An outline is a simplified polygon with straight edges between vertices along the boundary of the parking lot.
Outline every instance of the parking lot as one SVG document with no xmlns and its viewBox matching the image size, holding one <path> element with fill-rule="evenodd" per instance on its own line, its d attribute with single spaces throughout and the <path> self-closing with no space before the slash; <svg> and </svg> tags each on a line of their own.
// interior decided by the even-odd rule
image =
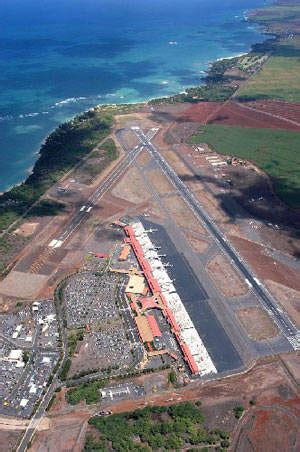
<svg viewBox="0 0 300 452">
<path fill-rule="evenodd" d="M 116 274 L 106 273 L 105 276 L 99 276 L 93 272 L 85 272 L 87 273 L 77 274 L 70 278 L 64 292 L 64 298 L 67 323 L 68 327 L 72 328 L 95 324 L 103 322 L 118 320 L 119 316 L 116 304 L 116 294 L 118 278 Z"/>
<path fill-rule="evenodd" d="M 71 370 L 71 374 L 75 374 L 83 371 L 87 369 L 97 369 L 102 370 L 110 368 L 128 368 L 133 362 L 133 357 L 131 351 L 131 343 L 127 340 L 125 331 L 121 323 L 119 326 L 112 328 L 106 328 L 105 330 L 97 332 L 92 332 L 86 335 L 80 346 L 78 353 L 73 357 Z"/>
<path fill-rule="evenodd" d="M 54 303 L 50 300 L 35 301 L 30 307 L 26 305 L 13 313 L 0 315 L 0 359 L 1 363 L 0 372 L 0 413 L 8 415 L 23 417 L 30 417 L 33 412 L 47 385 L 59 358 L 58 344 L 59 338 L 58 328 Z"/>
<path fill-rule="evenodd" d="M 103 400 L 105 401 L 134 399 L 139 398 L 145 395 L 145 391 L 143 387 L 135 385 L 131 383 L 126 384 L 121 384 L 109 387 L 107 387 L 101 391 L 101 395 Z"/>
</svg>

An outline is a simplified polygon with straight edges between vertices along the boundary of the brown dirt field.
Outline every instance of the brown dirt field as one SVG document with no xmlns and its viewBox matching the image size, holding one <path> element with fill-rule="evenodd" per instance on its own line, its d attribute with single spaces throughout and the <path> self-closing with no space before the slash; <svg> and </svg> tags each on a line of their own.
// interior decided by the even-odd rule
<svg viewBox="0 0 300 452">
<path fill-rule="evenodd" d="M 278 301 L 283 308 L 289 315 L 300 329 L 300 291 L 297 291 L 278 283 L 272 281 L 266 280 L 265 282 L 270 291 Z"/>
<path fill-rule="evenodd" d="M 158 204 L 154 203 L 150 203 L 149 207 L 146 212 L 152 216 L 156 217 L 159 219 L 164 219 L 165 217 L 165 215 L 163 211 Z"/>
<path fill-rule="evenodd" d="M 265 280 L 270 280 L 296 290 L 300 290 L 300 274 L 294 269 L 285 265 L 278 261 L 274 261 L 274 258 L 264 254 L 264 247 L 256 243 L 234 236 L 230 236 L 229 238 L 233 245 L 238 249 L 240 253 L 249 263 L 257 274 L 260 279 Z"/>
<path fill-rule="evenodd" d="M 208 263 L 206 268 L 209 275 L 215 285 L 220 292 L 224 295 L 228 297 L 240 296 L 244 295 L 248 292 L 248 288 L 244 281 L 240 277 L 232 266 L 228 259 L 222 254 L 218 254 L 211 259 Z M 230 281 L 230 284 L 227 282 Z"/>
<path fill-rule="evenodd" d="M 181 118 L 182 121 L 194 121 L 203 124 L 213 124 L 234 125 L 243 127 L 258 128 L 286 129 L 289 130 L 300 130 L 300 105 L 294 107 L 292 115 L 294 122 L 296 117 L 299 123 L 298 125 L 293 123 L 288 122 L 276 116 L 278 115 L 291 119 L 283 113 L 288 110 L 290 104 L 282 103 L 280 105 L 285 104 L 284 110 L 280 114 L 280 106 L 267 105 L 263 108 L 256 104 L 252 105 L 248 103 L 242 104 L 230 101 L 223 104 L 217 103 L 201 103 L 191 107 L 186 111 L 184 113 Z M 270 116 L 268 113 L 274 114 L 275 116 Z M 247 108 L 248 106 L 253 108 Z"/>
<path fill-rule="evenodd" d="M 131 112 L 133 113 L 128 113 L 124 115 L 116 115 L 115 117 L 116 129 L 127 127 L 128 127 L 128 124 L 139 122 L 143 122 L 144 129 L 145 128 L 150 127 L 154 127 L 153 122 L 149 118 L 149 114 L 144 112 Z"/>
<path fill-rule="evenodd" d="M 31 236 L 36 230 L 36 229 L 39 225 L 39 223 L 23 223 L 19 228 L 14 231 L 14 233 L 22 236 L 27 237 Z"/>
<path fill-rule="evenodd" d="M 16 447 L 18 443 L 18 440 L 21 435 L 22 434 L 18 431 L 4 430 L 0 430 L 0 452 L 12 452 L 16 450 Z"/>
<path fill-rule="evenodd" d="M 192 235 L 193 234 L 186 233 L 185 235 L 187 240 L 190 244 L 193 250 L 197 252 L 198 253 L 205 253 L 207 250 L 210 244 L 205 240 L 200 239 Z"/>
<path fill-rule="evenodd" d="M 35 298 L 44 287 L 47 281 L 48 277 L 43 275 L 29 274 L 17 271 L 11 271 L 4 280 L 0 282 L 0 293 L 6 295 L 14 297 L 27 298 Z"/>
<path fill-rule="evenodd" d="M 49 430 L 40 431 L 35 437 L 32 445 L 29 449 L 30 452 L 43 452 L 46 450 L 68 452 L 66 451 L 80 452 L 83 448 L 84 435 L 80 434 L 85 432 L 85 426 L 86 422 L 90 416 L 87 411 L 77 409 L 77 413 L 65 414 L 58 418 L 51 417 Z"/>
<path fill-rule="evenodd" d="M 127 200 L 132 203 L 137 204 L 147 201 L 150 197 L 142 177 L 138 171 L 135 167 L 131 167 L 129 170 L 117 185 L 112 189 L 111 193 L 115 196 L 122 199 Z"/>
<path fill-rule="evenodd" d="M 219 201 L 212 195 L 208 192 L 205 192 L 205 194 L 202 190 L 199 194 L 199 192 L 195 193 L 195 195 L 199 200 L 208 214 L 216 220 L 223 223 L 228 223 L 230 219 L 224 212 L 222 208 L 219 205 Z"/>
<path fill-rule="evenodd" d="M 241 309 L 236 312 L 237 317 L 241 322 L 249 337 L 250 337 L 256 340 L 264 340 L 272 338 L 278 335 L 278 330 L 277 328 L 268 315 L 263 309 L 256 307 L 253 307 L 245 309 Z"/>
<path fill-rule="evenodd" d="M 296 122 L 300 123 L 300 103 L 292 103 L 276 100 L 278 101 L 272 100 L 260 100 L 262 101 L 247 102 L 245 105 L 252 107 L 258 110 L 263 111 L 289 119 Z"/>
<path fill-rule="evenodd" d="M 175 188 L 174 187 L 169 181 L 159 168 L 150 171 L 148 171 L 147 176 L 149 176 L 151 183 L 159 193 L 166 194 L 168 194 L 174 192 Z"/>
<path fill-rule="evenodd" d="M 148 151 L 144 150 L 137 156 L 136 161 L 141 167 L 145 166 L 150 162 L 152 158 Z"/>
<path fill-rule="evenodd" d="M 299 354 L 287 354 L 286 356 L 285 354 L 284 361 L 286 366 L 289 370 L 289 371 L 293 376 L 298 385 L 300 384 L 300 363 Z"/>
<path fill-rule="evenodd" d="M 179 227 L 187 228 L 193 230 L 198 233 L 207 234 L 205 229 L 194 215 L 192 211 L 178 195 L 173 195 L 168 198 L 168 209 L 171 213 Z"/>
<path fill-rule="evenodd" d="M 180 177 L 185 176 L 193 176 L 193 173 L 188 169 L 184 163 L 173 151 L 169 150 L 163 150 L 162 154 L 165 158 L 170 164 Z"/>
</svg>

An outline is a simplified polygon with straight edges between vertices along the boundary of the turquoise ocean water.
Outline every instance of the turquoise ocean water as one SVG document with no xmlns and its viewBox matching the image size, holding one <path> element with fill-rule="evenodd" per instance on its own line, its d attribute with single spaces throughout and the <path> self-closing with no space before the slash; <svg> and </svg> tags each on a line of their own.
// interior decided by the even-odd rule
<svg viewBox="0 0 300 452">
<path fill-rule="evenodd" d="M 37 157 L 37 152 L 45 136 L 61 122 L 96 104 L 143 101 L 153 97 L 174 94 L 187 87 L 199 84 L 210 61 L 248 51 L 252 43 L 261 42 L 265 37 L 245 20 L 246 10 L 264 5 L 264 0 L 0 0 L 0 191 L 22 181 L 29 172 Z"/>
</svg>

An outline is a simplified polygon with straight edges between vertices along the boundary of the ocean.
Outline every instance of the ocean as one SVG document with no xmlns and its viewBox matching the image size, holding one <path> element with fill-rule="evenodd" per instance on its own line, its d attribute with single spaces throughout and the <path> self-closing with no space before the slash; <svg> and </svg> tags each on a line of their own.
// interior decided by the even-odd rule
<svg viewBox="0 0 300 452">
<path fill-rule="evenodd" d="M 35 162 L 40 145 L 46 136 L 60 123 L 97 104 L 134 102 L 177 93 L 187 87 L 200 84 L 211 61 L 224 57 L 237 55 L 248 51 L 253 43 L 263 41 L 265 37 L 256 28 L 245 20 L 247 10 L 265 5 L 264 0 L 7 0 L 0 1 L 0 192 L 25 179 Z"/>
</svg>

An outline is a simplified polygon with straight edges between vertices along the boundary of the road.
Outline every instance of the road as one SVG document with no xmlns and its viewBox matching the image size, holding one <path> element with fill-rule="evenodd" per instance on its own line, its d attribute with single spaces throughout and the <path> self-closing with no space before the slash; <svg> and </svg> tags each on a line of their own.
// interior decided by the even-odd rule
<svg viewBox="0 0 300 452">
<path fill-rule="evenodd" d="M 267 290 L 252 272 L 247 265 L 219 229 L 211 218 L 207 214 L 198 200 L 180 178 L 160 153 L 156 147 L 151 143 L 151 139 L 138 127 L 131 128 L 139 139 L 141 143 L 150 153 L 155 160 L 159 165 L 164 173 L 199 220 L 204 223 L 207 229 L 223 251 L 228 256 L 232 263 L 236 266 L 256 295 L 276 324 L 282 333 L 290 343 L 294 350 L 300 349 L 300 333 L 287 314 L 283 312 L 271 295 Z"/>
<path fill-rule="evenodd" d="M 26 451 L 35 432 L 35 431 L 39 424 L 52 397 L 56 388 L 59 386 L 55 378 L 52 383 L 48 388 L 36 412 L 32 418 L 28 426 L 16 451 L 19 452 L 24 452 Z"/>
</svg>

